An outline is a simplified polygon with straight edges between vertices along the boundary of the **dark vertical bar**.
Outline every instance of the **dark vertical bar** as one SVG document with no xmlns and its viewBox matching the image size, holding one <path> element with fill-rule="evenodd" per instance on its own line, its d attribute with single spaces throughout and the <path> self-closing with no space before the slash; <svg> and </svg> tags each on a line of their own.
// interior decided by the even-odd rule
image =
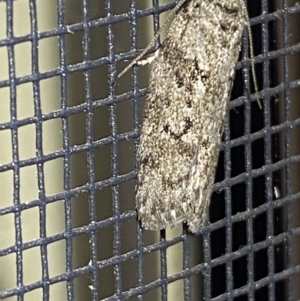
<svg viewBox="0 0 300 301">
<path fill-rule="evenodd" d="M 226 221 L 225 225 L 226 237 L 226 247 L 225 245 L 226 254 L 230 254 L 232 251 L 232 229 L 231 214 L 232 216 L 231 207 L 231 202 L 232 198 L 231 191 L 231 187 L 225 187 L 225 207 L 226 213 L 225 217 Z M 224 151 L 224 167 L 225 175 L 224 180 L 230 179 L 231 175 L 231 160 L 230 137 L 229 113 L 227 109 L 226 116 L 227 114 L 225 125 L 223 149 Z M 233 300 L 233 294 L 232 296 L 233 285 L 232 261 L 228 259 L 226 263 L 226 286 L 227 296 L 228 300 Z"/>
<path fill-rule="evenodd" d="M 159 30 L 160 26 L 159 13 L 157 13 L 155 12 L 153 16 L 154 20 L 154 29 L 155 33 Z M 159 7 L 159 0 L 152 0 L 153 2 L 153 7 Z M 156 42 L 156 45 L 154 46 L 160 46 L 160 42 L 161 44 L 159 37 Z"/>
<path fill-rule="evenodd" d="M 204 280 L 204 300 L 210 300 L 211 298 L 211 274 L 212 276 L 211 269 L 211 251 L 210 238 L 210 234 L 209 232 L 205 232 L 204 234 L 203 232 L 203 256 L 204 268 L 203 272 Z"/>
<path fill-rule="evenodd" d="M 95 195 L 96 191 L 95 186 L 95 178 L 94 155 L 94 150 L 93 143 L 94 139 L 93 128 L 93 118 L 94 118 L 92 102 L 91 72 L 91 68 L 83 71 L 84 79 L 85 90 L 86 112 L 86 142 L 89 146 L 87 152 L 88 175 L 89 195 L 89 218 L 90 224 L 94 224 L 97 220 L 96 207 L 96 199 Z M 97 256 L 98 252 L 97 243 L 97 230 L 90 230 L 90 240 L 91 261 L 90 261 L 92 268 L 91 283 L 92 283 L 91 287 L 92 301 L 99 301 L 98 287 L 99 283 L 98 279 Z M 83 39 L 82 43 L 83 47 L 83 63 L 87 64 L 91 61 L 90 54 L 90 39 L 89 16 L 89 11 L 88 4 L 87 0 L 82 0 L 83 20 Z"/>
<path fill-rule="evenodd" d="M 289 54 L 283 55 L 284 69 L 284 78 L 285 90 L 283 91 L 285 108 L 284 109 L 284 122 L 291 122 L 291 91 L 290 87 L 289 60 Z M 285 183 L 286 194 L 288 198 L 292 195 L 291 162 L 289 160 L 292 154 L 291 151 L 291 129 L 289 126 L 285 131 L 284 139 L 285 157 L 287 161 L 285 169 L 286 174 Z M 288 269 L 293 267 L 293 244 L 292 227 L 293 229 L 292 220 L 292 209 L 290 204 L 287 204 L 286 209 L 286 215 L 285 219 L 286 225 L 286 230 L 289 234 L 286 241 L 286 264 Z M 289 26 L 289 16 L 287 12 L 288 4 L 288 0 L 283 0 L 283 48 L 288 50 L 289 44 L 289 37 L 290 33 Z M 294 291 L 292 278 L 293 276 L 287 278 L 287 300 L 290 301 L 294 300 L 293 291 Z"/>
<path fill-rule="evenodd" d="M 167 261 L 166 248 L 164 247 L 163 246 L 160 252 L 161 260 L 161 279 L 162 283 L 161 288 L 161 301 L 167 301 L 168 299 L 168 291 L 167 272 Z M 161 230 L 163 231 L 160 231 L 161 236 L 160 238 L 160 242 L 165 243 L 166 241 L 166 230 Z"/>
<path fill-rule="evenodd" d="M 186 225 L 185 225 L 182 237 L 183 237 L 183 271 L 185 271 L 189 269 L 190 267 L 191 258 L 190 257 L 190 242 Z M 190 301 L 191 299 L 191 282 L 189 277 L 185 277 L 184 280 L 184 301 Z"/>
<path fill-rule="evenodd" d="M 254 258 L 253 245 L 254 241 L 253 234 L 253 217 L 250 215 L 247 219 L 246 223 L 247 243 L 250 250 L 247 259 L 247 284 L 249 288 L 248 295 L 248 301 L 254 301 L 255 292 L 254 277 Z M 245 171 L 248 176 L 245 182 L 246 186 L 246 211 L 249 212 L 253 209 L 252 204 L 253 179 L 251 174 L 252 168 L 252 158 L 251 139 L 249 138 L 245 143 Z M 246 101 L 244 105 L 244 135 L 250 137 L 251 129 L 251 101 Z M 243 94 L 247 97 L 250 96 L 250 83 L 249 68 L 243 68 L 244 90 Z M 250 33 L 248 29 L 246 34 L 243 38 L 243 59 L 247 59 L 250 45 L 249 44 L 249 38 L 248 36 Z"/>
<path fill-rule="evenodd" d="M 139 120 L 140 112 L 140 100 L 138 80 L 138 68 L 133 68 L 133 75 L 132 79 L 133 81 L 133 96 L 134 94 L 133 101 L 133 128 L 135 132 L 139 132 L 140 124 Z M 137 225 L 136 231 L 137 237 L 137 244 L 138 254 L 137 259 L 138 263 L 137 270 L 137 287 L 142 288 L 144 284 L 143 270 L 144 266 L 143 264 L 144 260 L 144 256 L 143 249 L 144 245 L 143 240 L 144 236 L 143 235 L 143 231 L 138 222 Z M 137 4 L 137 0 L 131 0 L 131 10 L 130 8 L 131 16 L 131 20 L 130 24 L 131 26 L 130 30 L 130 34 L 132 41 L 132 48 L 136 51 L 138 47 L 137 17 L 137 10 L 136 6 Z M 137 154 L 138 144 L 138 138 L 134 142 L 134 146 L 135 158 Z M 143 294 L 137 296 L 138 301 L 143 301 L 144 299 Z M 136 161 L 135 163 L 135 171 L 137 168 Z"/>
<path fill-rule="evenodd" d="M 46 213 L 45 190 L 44 172 L 43 151 L 43 131 L 41 103 L 40 90 L 40 84 L 39 80 L 34 80 L 33 85 L 34 105 L 36 124 L 36 155 L 40 162 L 41 163 L 37 163 L 37 172 L 39 195 L 39 199 L 41 202 L 39 207 L 40 229 L 40 238 L 44 240 L 47 236 L 46 229 Z M 30 13 L 31 25 L 32 45 L 31 49 L 32 57 L 32 73 L 33 77 L 38 77 L 39 73 L 39 55 L 38 51 L 39 43 L 38 37 L 37 18 L 36 3 L 34 0 L 30 0 Z M 49 290 L 49 283 L 48 258 L 47 245 L 42 243 L 41 248 L 41 258 L 42 274 L 43 296 L 43 300 L 46 301 L 50 299 Z"/>
<path fill-rule="evenodd" d="M 19 146 L 18 131 L 17 126 L 13 126 L 11 131 L 12 139 L 12 144 L 13 170 L 13 181 L 14 187 L 13 200 L 15 211 L 14 215 L 16 242 L 16 267 L 17 275 L 16 284 L 18 288 L 23 288 L 24 284 L 23 279 L 23 252 L 22 247 L 23 243 L 22 234 L 21 215 L 20 206 L 20 178 L 19 155 Z M 16 84 L 15 55 L 14 46 L 15 45 L 11 44 L 7 46 L 8 55 L 9 71 L 10 107 L 12 125 L 17 121 L 17 102 L 16 104 L 17 97 Z M 13 26 L 14 19 L 13 18 L 13 0 L 7 0 L 7 7 L 6 11 L 7 15 L 7 21 L 6 30 L 7 38 L 12 40 L 14 39 Z M 17 295 L 17 300 L 20 301 L 24 300 L 24 290 Z"/>
<path fill-rule="evenodd" d="M 65 233 L 66 239 L 66 273 L 72 273 L 73 269 L 72 225 L 71 198 L 66 192 L 66 196 L 64 201 L 65 217 L 65 225 L 66 229 Z M 60 78 L 61 78 L 61 110 L 67 112 L 68 106 L 67 102 L 68 72 L 67 60 L 66 45 L 66 40 L 64 34 L 60 34 L 58 37 L 60 54 L 60 67 L 62 71 Z M 62 118 L 62 130 L 63 138 L 64 160 L 63 158 L 64 166 L 64 191 L 68 192 L 71 188 L 71 175 L 70 160 L 71 162 L 70 146 L 69 123 L 68 116 Z M 57 10 L 58 16 L 58 27 L 60 31 L 63 31 L 65 27 L 65 17 L 64 0 L 58 0 Z M 67 291 L 68 301 L 74 301 L 74 284 L 73 279 L 67 279 Z"/>
<path fill-rule="evenodd" d="M 273 198 L 273 177 L 272 172 L 268 172 L 265 176 L 265 193 L 267 205 L 267 235 L 266 239 L 272 238 L 274 235 L 274 213 L 272 204 Z M 271 118 L 270 97 L 264 97 L 264 127 L 265 131 L 264 140 L 264 160 L 265 165 L 271 165 L 272 163 L 271 136 L 270 132 L 271 122 Z M 268 259 L 268 275 L 270 280 L 268 286 L 269 301 L 275 300 L 275 284 L 274 280 L 275 266 L 274 245 L 269 246 L 267 251 Z M 261 25 L 262 37 L 262 55 L 266 57 L 269 51 L 269 42 L 268 21 L 263 21 Z M 270 78 L 270 64 L 269 60 L 263 60 L 263 89 L 269 88 Z M 268 13 L 268 0 L 262 0 L 262 14 Z"/>
<path fill-rule="evenodd" d="M 113 250 L 114 256 L 121 256 L 121 240 L 120 219 L 119 196 L 119 186 L 117 185 L 112 186 L 113 213 L 115 222 L 114 227 Z M 112 103 L 110 106 L 110 122 L 112 142 L 111 149 L 111 166 L 112 178 L 116 178 L 118 175 L 118 149 L 117 130 L 117 126 L 116 103 Z M 114 99 L 115 95 L 115 84 L 116 67 L 114 43 L 114 37 L 111 23 L 106 26 L 107 31 L 108 47 L 109 57 L 110 63 L 108 69 L 109 73 L 108 77 L 109 95 L 110 99 Z M 117 262 L 114 266 L 114 268 L 116 295 L 122 301 L 123 288 L 122 290 L 122 277 L 121 264 Z M 105 4 L 107 18 L 112 17 L 112 0 L 106 0 L 106 6 Z"/>
</svg>

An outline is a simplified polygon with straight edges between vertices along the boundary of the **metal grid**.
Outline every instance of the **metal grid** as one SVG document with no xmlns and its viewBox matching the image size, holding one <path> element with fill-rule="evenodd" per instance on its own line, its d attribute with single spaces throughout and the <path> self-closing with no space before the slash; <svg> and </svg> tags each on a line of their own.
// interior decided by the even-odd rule
<svg viewBox="0 0 300 301">
<path fill-rule="evenodd" d="M 39 29 L 41 1 L 24 1 L 28 16 L 30 33 L 15 35 L 17 2 L 7 0 L 0 4 L 4 19 L 5 37 L 0 36 L 0 46 L 7 54 L 7 76 L 0 78 L 0 89 L 8 91 L 9 120 L 0 119 L 0 132 L 10 135 L 9 144 L 2 143 L 2 150 L 10 149 L 10 160 L 0 159 L 1 180 L 10 176 L 13 189 L 9 199 L 4 193 L 7 187 L 1 187 L 4 201 L 0 202 L 0 235 L 4 238 L 0 246 L 0 298 L 6 300 L 82 300 L 81 289 L 86 300 L 177 300 L 171 294 L 173 283 L 180 286 L 179 300 L 199 300 L 202 295 L 205 300 L 295 300 L 300 298 L 296 283 L 300 275 L 299 242 L 300 224 L 295 210 L 299 202 L 299 191 L 293 182 L 300 159 L 299 154 L 292 146 L 295 142 L 294 131 L 300 123 L 300 116 L 293 115 L 296 99 L 293 93 L 300 85 L 300 76 L 291 75 L 291 56 L 300 52 L 300 43 L 290 43 L 291 27 L 290 18 L 300 13 L 300 7 L 284 0 L 276 10 L 274 1 L 252 1 L 248 3 L 255 44 L 257 74 L 264 106 L 263 110 L 258 109 L 254 95 L 251 91 L 250 63 L 248 57 L 248 40 L 246 32 L 243 39 L 242 56 L 237 68 L 237 73 L 224 135 L 224 139 L 210 211 L 210 225 L 203 228 L 197 236 L 191 236 L 184 226 L 181 233 L 170 236 L 168 231 L 161 231 L 159 238 L 142 230 L 136 222 L 133 197 L 135 171 L 133 162 L 123 173 L 120 161 L 129 159 L 120 152 L 120 144 L 130 141 L 129 148 L 133 156 L 136 150 L 140 124 L 141 101 L 147 89 L 140 89 L 141 77 L 137 67 L 126 77 L 131 86 L 130 91 L 119 93 L 116 64 L 137 56 L 139 20 L 146 16 L 153 18 L 155 31 L 159 28 L 159 15 L 175 6 L 175 0 L 163 5 L 157 0 L 148 8 L 138 10 L 138 0 L 124 1 L 125 11 L 118 12 L 120 4 L 113 0 L 78 3 L 58 0 L 55 8 L 56 26 L 51 29 Z M 59 66 L 46 71 L 41 71 L 41 42 L 54 37 L 58 43 Z M 59 108 L 46 111 L 43 97 L 43 80 L 59 78 Z M 47 185 L 47 164 L 61 159 L 62 190 L 51 194 Z M 30 43 L 30 74 L 18 75 L 16 48 L 23 43 Z M 22 170 L 34 166 L 37 197 L 24 201 Z M 116 49 L 116 24 L 130 24 L 130 51 L 120 54 Z M 49 139 L 45 133 L 46 122 L 59 120 L 60 130 L 51 130 L 56 137 L 61 135 L 62 147 L 46 153 L 45 140 Z M 35 155 L 23 159 L 21 152 L 22 129 L 33 125 L 34 133 Z M 64 271 L 54 274 L 49 248 L 63 241 Z M 93 58 L 91 44 L 93 29 L 104 30 L 108 45 L 96 43 L 97 48 L 106 49 L 106 54 Z M 58 203 L 62 204 L 61 211 L 55 211 L 54 217 L 62 212 L 65 230 L 51 234 L 48 228 L 57 222 L 49 217 L 49 206 Z M 37 210 L 36 237 L 28 239 L 24 214 L 33 209 Z M 170 275 L 169 261 L 174 260 L 168 252 L 178 245 L 182 246 L 181 267 Z M 76 89 L 71 76 L 81 74 L 83 87 L 82 102 L 73 104 L 70 99 L 76 97 Z M 128 130 L 120 131 L 121 110 L 129 106 L 132 121 Z M 98 175 L 97 165 L 104 166 L 107 157 L 97 151 L 108 147 L 110 171 L 108 176 Z M 5 282 L 8 271 L 4 263 L 11 255 L 14 259 L 14 278 L 11 283 Z M 33 103 L 33 116 L 20 117 L 20 101 Z M 107 86 L 107 97 L 95 97 L 93 87 L 102 82 Z M 35 262 L 28 269 L 26 252 L 35 249 L 40 253 Z M 73 180 L 73 174 L 82 175 L 76 168 L 83 168 L 79 161 L 84 153 L 85 176 L 81 181 Z M 70 58 L 71 46 L 81 48 L 82 54 L 78 62 Z M 19 86 L 31 85 L 31 97 L 20 98 Z M 33 267 L 40 271 L 40 277 L 30 281 L 26 276 Z M 93 71 L 104 66 L 108 74 L 95 80 Z M 109 131 L 107 135 L 100 126 L 93 124 L 99 115 Z M 80 32 L 80 43 L 73 45 L 67 38 Z M 80 10 L 78 21 L 69 24 L 68 15 L 77 14 L 76 7 Z M 79 115 L 84 119 L 83 131 L 73 117 Z M 5 238 L 4 230 L 12 228 L 12 240 Z M 64 287 L 56 295 L 52 288 L 60 284 Z M 84 141 L 77 141 L 81 129 L 84 133 Z M 104 247 L 111 244 L 111 252 L 105 255 Z M 41 294 L 33 298 L 31 293 L 37 291 Z M 86 219 L 74 222 L 78 215 Z M 134 242 L 124 249 L 131 238 Z M 4 99 L 1 110 L 6 111 Z M 156 264 L 158 271 L 153 271 L 152 266 Z M 94 16 L 92 9 L 100 9 Z M 108 213 L 103 212 L 108 202 Z M 83 264 L 78 258 L 84 256 Z M 26 190 L 34 189 L 26 185 Z M 85 244 L 85 254 L 81 253 Z"/>
</svg>

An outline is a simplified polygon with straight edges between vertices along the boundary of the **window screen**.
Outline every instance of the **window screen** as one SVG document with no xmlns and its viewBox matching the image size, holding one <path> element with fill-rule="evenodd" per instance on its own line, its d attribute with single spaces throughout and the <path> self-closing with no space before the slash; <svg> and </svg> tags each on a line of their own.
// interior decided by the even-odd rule
<svg viewBox="0 0 300 301">
<path fill-rule="evenodd" d="M 146 47 L 156 31 L 160 28 L 176 1 L 142 0 L 1 0 L 0 5 L 0 298 L 4 300 L 173 300 L 240 300 L 300 300 L 300 202 L 300 130 L 300 69 L 300 8 L 297 1 L 277 0 L 257 0 L 247 1 L 252 28 L 255 68 L 263 110 L 259 109 L 254 92 L 251 71 L 248 34 L 245 30 L 223 137 L 223 141 L 210 208 L 209 223 L 196 235 L 190 234 L 185 225 L 156 232 L 142 230 L 137 220 L 134 197 L 136 173 L 136 156 L 144 103 L 151 67 L 147 66 L 134 66 L 119 80 L 116 75 Z M 167 29 L 148 52 L 152 53 L 160 46 Z"/>
</svg>

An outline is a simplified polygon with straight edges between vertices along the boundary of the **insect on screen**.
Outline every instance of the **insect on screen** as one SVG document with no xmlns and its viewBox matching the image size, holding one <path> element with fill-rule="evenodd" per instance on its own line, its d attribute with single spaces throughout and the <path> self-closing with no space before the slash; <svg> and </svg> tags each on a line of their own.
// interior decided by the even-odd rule
<svg viewBox="0 0 300 301">
<path fill-rule="evenodd" d="M 175 13 L 174 24 L 170 21 L 142 59 L 148 61 L 158 48 L 161 52 L 155 59 L 151 76 L 151 64 L 133 66 L 119 79 L 118 74 L 144 50 L 179 1 L 167 0 L 140 1 L 136 0 L 1 0 L 0 6 L 0 300 L 94 300 L 186 300 L 299 300 L 300 262 L 300 187 L 299 183 L 300 167 L 300 106 L 299 102 L 300 64 L 299 6 L 295 0 L 261 0 L 245 1 L 245 9 L 241 0 L 186 0 Z M 203 165 L 202 157 L 195 166 L 195 182 L 188 181 L 191 163 L 188 159 L 178 170 L 177 160 L 167 163 L 165 154 L 178 149 L 193 155 L 209 145 L 213 131 L 207 126 L 195 132 L 196 148 L 187 147 L 185 138 L 207 104 L 205 96 L 199 106 L 198 95 L 193 94 L 200 87 L 208 92 L 211 76 L 229 79 L 233 86 L 224 88 L 224 81 L 212 86 L 211 93 L 215 95 L 221 91 L 226 94 L 223 111 L 224 116 L 219 116 L 218 103 L 210 110 L 219 122 L 215 163 Z M 201 189 L 190 189 L 199 202 L 204 194 L 208 214 L 201 219 L 202 226 L 191 228 L 193 220 L 186 216 L 180 219 L 173 208 L 182 208 L 189 196 L 185 190 L 183 196 L 174 194 L 174 179 L 182 177 L 184 185 L 200 184 Z M 192 108 L 200 107 L 198 115 L 185 110 L 174 119 L 180 123 L 166 124 L 174 101 L 158 109 L 160 95 L 173 93 L 175 87 L 182 92 L 182 96 Z M 176 228 L 161 226 L 161 231 L 150 231 L 143 221 L 139 222 L 135 198 L 140 206 L 147 203 L 146 217 L 156 220 L 158 209 L 167 213 L 169 219 L 178 221 Z M 172 148 L 162 142 L 158 149 L 168 151 L 156 158 L 157 150 L 147 143 L 147 158 L 142 157 L 138 149 L 144 119 L 146 131 L 158 139 L 173 139 Z M 168 189 L 159 189 L 156 177 L 146 184 L 149 189 L 147 197 L 139 198 L 144 181 L 158 165 L 169 169 L 161 174 Z M 221 38 L 208 43 L 203 37 L 203 27 L 216 21 L 216 27 L 204 35 Z M 210 173 L 212 186 L 207 189 L 202 179 L 216 162 L 216 172 Z M 153 82 L 159 86 L 168 81 L 174 85 L 162 89 L 157 97 Z M 249 13 L 253 43 L 249 42 L 246 9 Z M 157 120 L 151 123 L 143 113 L 146 106 Z M 171 60 L 170 72 L 157 72 L 158 68 Z M 174 38 L 174 30 L 181 33 L 175 44 L 168 41 L 168 35 Z M 186 26 L 178 26 L 182 17 L 188 15 Z M 254 87 L 256 81 L 258 86 L 260 109 Z M 186 69 L 191 71 L 188 78 L 180 76 Z M 196 35 L 187 43 L 187 32 Z M 218 54 L 222 64 L 212 63 Z M 183 46 L 189 55 L 183 56 L 180 52 Z M 146 90 L 153 96 L 150 105 Z M 210 50 L 204 60 L 204 48 Z M 228 61 L 229 74 L 224 67 Z M 203 52 L 195 49 L 197 44 Z"/>
</svg>

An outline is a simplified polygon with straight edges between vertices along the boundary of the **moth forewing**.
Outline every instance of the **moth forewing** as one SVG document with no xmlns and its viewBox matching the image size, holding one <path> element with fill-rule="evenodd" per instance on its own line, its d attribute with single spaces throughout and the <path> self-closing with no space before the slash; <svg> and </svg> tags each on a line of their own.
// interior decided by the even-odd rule
<svg viewBox="0 0 300 301">
<path fill-rule="evenodd" d="M 139 218 L 145 229 L 156 230 L 174 226 L 183 221 L 188 223 L 191 232 L 197 232 L 206 220 L 215 176 L 215 172 L 220 150 L 222 131 L 232 87 L 241 41 L 242 33 L 247 21 L 247 14 L 243 0 L 192 0 L 185 2 L 176 16 L 154 62 L 150 78 L 150 83 L 146 98 L 144 117 L 138 153 L 138 171 L 136 193 L 136 204 Z"/>
</svg>

